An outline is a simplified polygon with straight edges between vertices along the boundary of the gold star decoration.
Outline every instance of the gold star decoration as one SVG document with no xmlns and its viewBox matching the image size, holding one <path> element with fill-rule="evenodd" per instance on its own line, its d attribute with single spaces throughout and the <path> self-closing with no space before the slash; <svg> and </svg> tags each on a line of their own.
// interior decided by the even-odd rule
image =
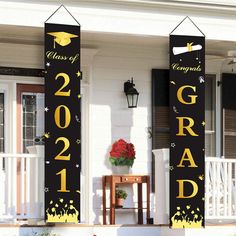
<svg viewBox="0 0 236 236">
<path fill-rule="evenodd" d="M 82 143 L 81 142 L 80 139 L 77 139 L 76 142 L 78 144 Z"/>
<path fill-rule="evenodd" d="M 48 132 L 44 134 L 44 137 L 48 139 L 50 136 L 50 132 Z"/>
<path fill-rule="evenodd" d="M 80 77 L 81 76 L 81 72 L 79 71 L 76 73 L 77 77 Z"/>
<path fill-rule="evenodd" d="M 206 126 L 204 125 L 206 124 L 204 120 L 201 124 L 203 125 L 201 126 Z"/>
<path fill-rule="evenodd" d="M 170 171 L 174 170 L 174 168 L 175 167 L 171 166 L 169 167 Z"/>
<path fill-rule="evenodd" d="M 171 147 L 174 148 L 176 146 L 175 143 L 171 143 Z"/>
<path fill-rule="evenodd" d="M 204 175 L 202 175 L 204 174 L 200 175 L 197 177 L 201 180 L 205 179 L 204 178 Z"/>
</svg>

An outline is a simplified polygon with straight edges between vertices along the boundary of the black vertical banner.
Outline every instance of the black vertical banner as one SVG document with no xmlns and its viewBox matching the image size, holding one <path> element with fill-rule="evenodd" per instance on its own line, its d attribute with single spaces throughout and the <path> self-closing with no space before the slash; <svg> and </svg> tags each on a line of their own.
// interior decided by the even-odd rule
<svg viewBox="0 0 236 236">
<path fill-rule="evenodd" d="M 46 222 L 80 222 L 80 180 L 81 158 L 81 106 L 80 83 L 81 78 L 80 65 L 80 26 L 45 23 L 45 218 Z"/>
<path fill-rule="evenodd" d="M 205 76 L 205 36 L 187 36 L 170 34 L 170 39 L 170 128 L 171 132 L 170 143 L 170 226 L 173 228 L 198 228 L 204 226 L 204 168 L 205 164 L 204 157 L 205 115 L 204 96 L 205 88 L 204 84 Z"/>
</svg>

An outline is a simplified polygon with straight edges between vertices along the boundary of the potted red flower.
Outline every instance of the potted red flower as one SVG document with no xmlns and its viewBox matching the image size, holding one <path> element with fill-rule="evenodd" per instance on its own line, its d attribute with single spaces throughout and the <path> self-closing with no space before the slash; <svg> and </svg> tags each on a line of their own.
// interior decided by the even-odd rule
<svg viewBox="0 0 236 236">
<path fill-rule="evenodd" d="M 135 157 L 135 153 L 134 146 L 132 143 L 128 143 L 124 140 L 123 139 L 119 139 L 119 140 L 114 143 L 113 142 L 112 148 L 110 152 L 110 156 L 109 159 L 112 165 L 117 166 L 125 166 L 132 167 L 134 162 Z"/>
</svg>

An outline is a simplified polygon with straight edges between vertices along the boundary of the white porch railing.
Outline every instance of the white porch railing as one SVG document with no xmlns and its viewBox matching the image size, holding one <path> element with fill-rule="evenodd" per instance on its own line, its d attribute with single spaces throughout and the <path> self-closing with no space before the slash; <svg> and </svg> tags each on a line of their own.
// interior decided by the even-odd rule
<svg viewBox="0 0 236 236">
<path fill-rule="evenodd" d="M 236 219 L 236 188 L 235 184 L 236 170 L 236 159 L 212 158 L 206 158 L 205 165 L 205 213 L 207 219 Z"/>
<path fill-rule="evenodd" d="M 0 221 L 8 219 L 42 219 L 44 216 L 44 164 L 43 157 L 35 154 L 12 154 L 0 153 Z M 236 159 L 212 158 L 206 158 L 205 173 L 205 211 L 206 219 L 236 219 Z M 156 198 L 156 207 L 155 224 L 168 223 L 169 201 L 169 153 L 168 149 L 154 150 L 156 162 L 155 168 L 156 172 L 155 178 L 156 190 L 155 194 Z"/>
<path fill-rule="evenodd" d="M 236 220 L 236 159 L 228 159 L 212 157 L 207 157 L 205 160 L 205 216 L 206 220 L 215 220 L 232 219 Z M 155 203 L 156 207 L 155 216 L 155 224 L 168 224 L 169 204 L 169 149 L 158 149 L 153 151 L 155 158 Z"/>
<path fill-rule="evenodd" d="M 16 154 L 0 153 L 0 221 L 8 219 L 38 219 L 43 218 L 43 207 L 44 173 L 44 169 L 43 158 L 35 154 Z"/>
</svg>

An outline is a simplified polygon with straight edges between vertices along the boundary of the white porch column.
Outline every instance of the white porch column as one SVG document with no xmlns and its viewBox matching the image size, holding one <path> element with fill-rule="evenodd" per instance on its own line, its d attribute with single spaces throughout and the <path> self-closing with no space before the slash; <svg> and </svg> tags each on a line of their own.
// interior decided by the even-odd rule
<svg viewBox="0 0 236 236">
<path fill-rule="evenodd" d="M 169 149 L 156 149 L 152 151 L 155 157 L 155 205 L 156 209 L 155 210 L 154 223 L 157 224 L 168 224 L 169 222 Z"/>
</svg>

